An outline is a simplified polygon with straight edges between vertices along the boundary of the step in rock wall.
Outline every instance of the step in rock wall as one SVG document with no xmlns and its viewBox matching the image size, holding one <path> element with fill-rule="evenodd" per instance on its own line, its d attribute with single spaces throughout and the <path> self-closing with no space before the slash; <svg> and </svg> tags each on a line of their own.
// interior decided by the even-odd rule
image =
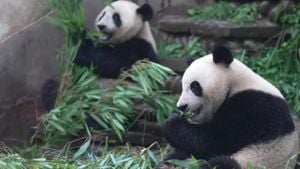
<svg viewBox="0 0 300 169">
<path fill-rule="evenodd" d="M 278 7 L 278 3 L 274 3 L 267 1 L 263 1 L 259 3 L 258 10 L 264 18 L 253 23 L 245 24 L 233 24 L 226 21 L 210 20 L 193 20 L 187 16 L 188 9 L 190 9 L 203 6 L 203 3 L 198 3 L 198 6 L 184 5 L 180 5 L 168 7 L 158 11 L 153 23 L 157 29 L 155 29 L 156 40 L 159 41 L 176 42 L 182 44 L 187 44 L 189 40 L 195 37 L 199 37 L 203 47 L 208 51 L 214 46 L 216 42 L 222 43 L 231 48 L 234 52 L 238 52 L 244 49 L 251 55 L 259 55 L 263 48 L 267 46 L 272 46 L 276 45 L 275 37 L 281 32 L 282 28 L 274 22 L 274 15 L 276 7 Z M 288 11 L 292 12 L 293 3 L 288 1 L 281 6 Z M 264 42 L 268 41 L 268 43 Z"/>
</svg>

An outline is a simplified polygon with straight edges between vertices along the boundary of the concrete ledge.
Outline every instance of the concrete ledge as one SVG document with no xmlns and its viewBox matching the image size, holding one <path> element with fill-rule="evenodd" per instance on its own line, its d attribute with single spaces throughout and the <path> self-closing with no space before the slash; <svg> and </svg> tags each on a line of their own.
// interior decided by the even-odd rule
<svg viewBox="0 0 300 169">
<path fill-rule="evenodd" d="M 250 38 L 257 39 L 268 38 L 278 34 L 281 30 L 280 26 L 274 24 L 267 20 L 260 20 L 253 24 L 241 25 L 232 24 L 225 21 L 207 20 L 192 21 L 192 20 L 186 17 L 178 16 L 166 16 L 159 21 L 159 29 L 164 32 L 168 33 L 179 34 L 189 34 L 207 36 L 211 36 L 221 38 Z"/>
</svg>

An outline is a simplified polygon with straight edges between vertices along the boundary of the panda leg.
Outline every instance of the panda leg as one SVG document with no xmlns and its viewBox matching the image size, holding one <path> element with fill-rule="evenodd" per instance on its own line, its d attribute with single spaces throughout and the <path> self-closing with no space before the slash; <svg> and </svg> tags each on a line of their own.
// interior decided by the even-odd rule
<svg viewBox="0 0 300 169">
<path fill-rule="evenodd" d="M 162 132 L 165 138 L 169 143 L 171 146 L 188 153 L 193 155 L 198 158 L 204 158 L 209 154 L 213 154 L 218 150 L 214 150 L 217 144 L 217 142 L 211 134 L 212 133 L 206 132 L 208 131 L 205 125 L 199 125 L 191 124 L 185 119 L 179 115 L 174 113 L 168 118 L 162 126 Z M 195 146 L 195 145 L 199 145 L 200 146 Z"/>
<path fill-rule="evenodd" d="M 241 167 L 238 163 L 238 162 L 231 158 L 227 156 L 219 156 L 211 159 L 207 162 L 200 165 L 200 169 L 214 169 L 216 167 L 218 169 L 241 169 Z"/>
<path fill-rule="evenodd" d="M 42 86 L 41 93 L 42 103 L 46 110 L 49 111 L 54 108 L 57 95 L 57 90 L 58 92 L 59 85 L 58 81 L 52 79 L 48 79 Z"/>
</svg>

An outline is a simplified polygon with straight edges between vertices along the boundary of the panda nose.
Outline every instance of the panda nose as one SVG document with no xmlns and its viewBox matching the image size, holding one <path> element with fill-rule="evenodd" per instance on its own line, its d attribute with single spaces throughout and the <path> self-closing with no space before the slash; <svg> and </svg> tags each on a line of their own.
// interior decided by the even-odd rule
<svg viewBox="0 0 300 169">
<path fill-rule="evenodd" d="M 177 107 L 178 109 L 182 111 L 186 111 L 187 107 L 188 107 L 186 103 L 185 105 L 184 105 Z"/>
<path fill-rule="evenodd" d="M 105 29 L 107 27 L 104 25 L 97 25 L 98 29 L 101 30 Z"/>
</svg>

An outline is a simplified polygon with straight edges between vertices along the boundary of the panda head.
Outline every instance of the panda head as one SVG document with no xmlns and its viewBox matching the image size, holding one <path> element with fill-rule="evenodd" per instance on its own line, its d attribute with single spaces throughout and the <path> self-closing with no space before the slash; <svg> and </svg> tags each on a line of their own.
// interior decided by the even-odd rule
<svg viewBox="0 0 300 169">
<path fill-rule="evenodd" d="M 224 47 L 220 46 L 214 49 L 213 53 L 198 59 L 191 63 L 191 64 L 186 70 L 183 76 L 182 81 L 182 92 L 180 97 L 177 103 L 177 107 L 182 110 L 187 110 L 192 113 L 188 120 L 192 123 L 201 123 L 209 121 L 217 110 L 221 105 L 227 97 L 229 93 L 230 85 L 229 75 L 231 68 L 231 63 L 233 62 L 233 58 L 230 50 Z"/>
<path fill-rule="evenodd" d="M 122 0 L 112 2 L 110 5 L 109 5 L 104 8 L 97 17 L 95 21 L 95 25 L 97 30 L 103 33 L 103 35 L 100 40 L 101 43 L 106 44 L 116 44 L 121 43 L 130 39 L 135 36 L 143 29 L 144 23 L 152 18 L 153 14 L 153 10 L 149 4 L 145 4 L 140 7 L 133 2 Z"/>
</svg>

